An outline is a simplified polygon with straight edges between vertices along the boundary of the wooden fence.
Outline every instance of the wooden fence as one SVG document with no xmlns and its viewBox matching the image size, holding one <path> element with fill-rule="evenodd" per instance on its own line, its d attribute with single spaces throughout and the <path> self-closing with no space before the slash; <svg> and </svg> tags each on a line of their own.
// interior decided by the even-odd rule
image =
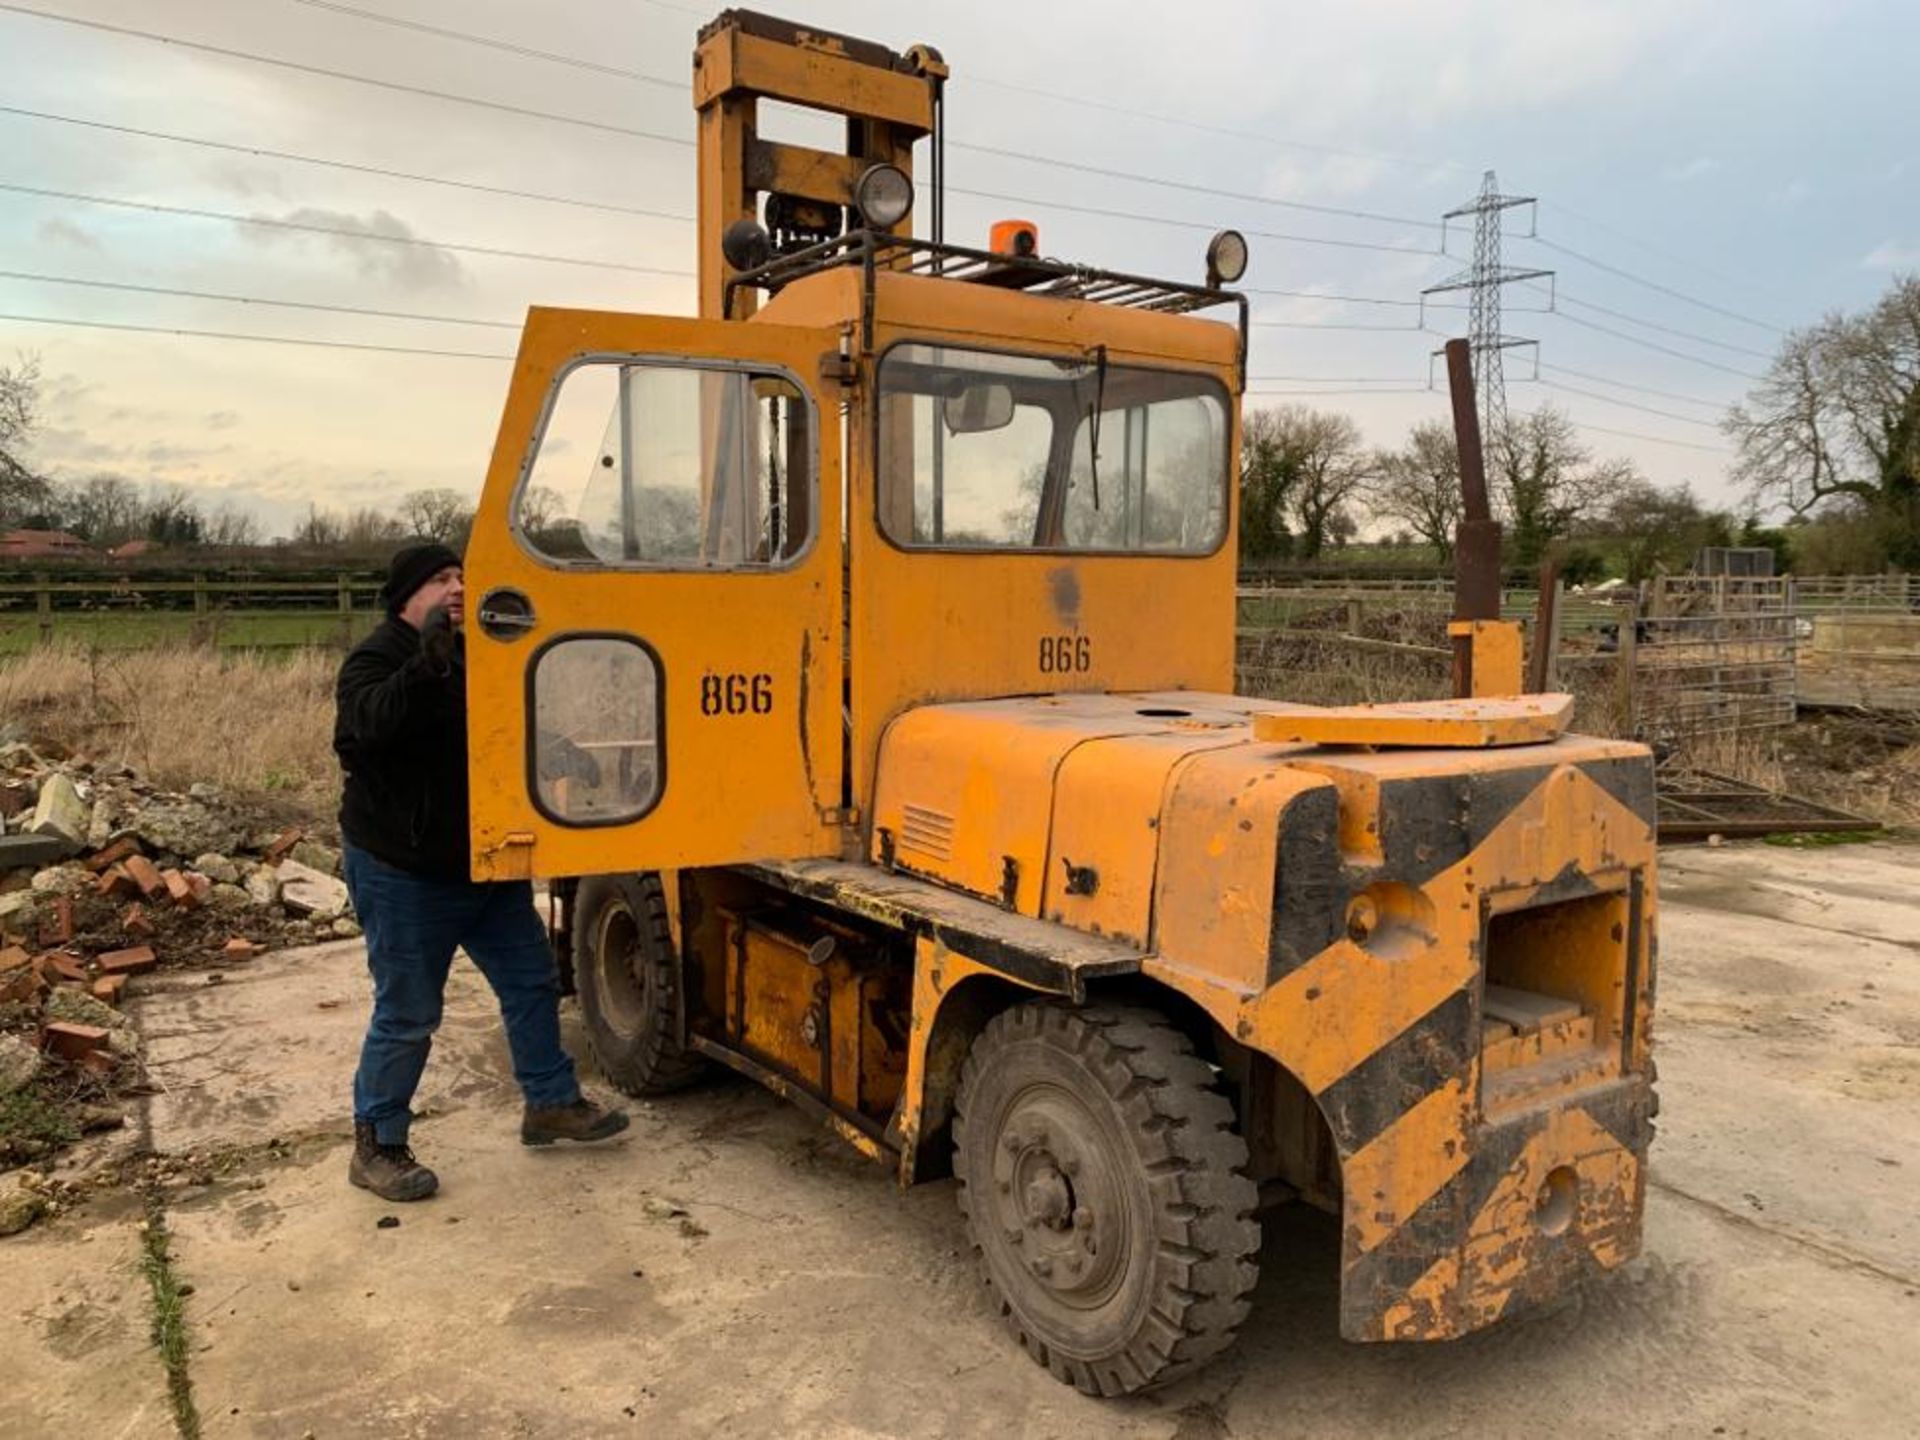
<svg viewBox="0 0 1920 1440">
<path fill-rule="evenodd" d="M 0 582 L 0 652 L 18 652 L 34 645 L 67 641 L 100 649 L 120 649 L 179 643 L 250 649 L 324 645 L 346 647 L 374 627 L 381 615 L 378 578 L 346 575 L 306 580 L 206 578 L 143 581 L 133 577 L 108 580 L 71 580 L 45 575 L 28 582 Z"/>
</svg>

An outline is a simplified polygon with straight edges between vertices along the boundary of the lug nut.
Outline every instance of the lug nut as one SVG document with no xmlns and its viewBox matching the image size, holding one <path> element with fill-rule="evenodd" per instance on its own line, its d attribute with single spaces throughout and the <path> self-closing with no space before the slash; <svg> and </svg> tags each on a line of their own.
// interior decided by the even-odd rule
<svg viewBox="0 0 1920 1440">
<path fill-rule="evenodd" d="M 1072 1223 L 1075 1228 L 1083 1231 L 1090 1230 L 1094 1222 L 1094 1216 L 1090 1209 L 1084 1205 L 1075 1208 L 1072 1215 Z"/>
</svg>

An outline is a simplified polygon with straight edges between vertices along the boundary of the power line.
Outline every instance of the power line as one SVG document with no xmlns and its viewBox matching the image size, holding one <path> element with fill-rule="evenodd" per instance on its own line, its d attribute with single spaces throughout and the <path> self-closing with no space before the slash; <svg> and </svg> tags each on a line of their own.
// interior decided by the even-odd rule
<svg viewBox="0 0 1920 1440">
<path fill-rule="evenodd" d="M 1400 334 L 1423 334 L 1423 327 L 1417 326 L 1308 321 L 1253 320 L 1248 323 L 1253 328 L 1266 328 Z"/>
<path fill-rule="evenodd" d="M 667 88 L 683 96 L 687 88 L 684 82 L 560 53 L 542 50 L 532 47 L 363 9 L 333 0 L 289 0 L 294 4 L 336 13 L 391 27 L 458 41 L 526 58 L 533 58 L 623 79 Z"/>
<path fill-rule="evenodd" d="M 262 216 L 255 216 L 133 200 L 0 182 L 0 191 L 159 213 L 225 221 L 232 223 L 367 241 L 523 260 L 677 278 L 692 278 L 692 271 L 452 242 L 408 235 L 399 235 Z"/>
<path fill-rule="evenodd" d="M 1187 193 L 1205 194 L 1239 201 L 1326 215 L 1437 230 L 1436 223 L 1416 218 L 1308 202 L 1281 199 L 1153 176 L 1024 151 L 965 142 L 949 139 L 946 143 L 952 149 L 1041 164 L 1071 171 L 1137 183 L 1144 183 Z"/>
<path fill-rule="evenodd" d="M 1334 376 L 1304 375 L 1257 375 L 1248 377 L 1248 384 L 1295 383 L 1421 385 L 1425 389 L 1422 376 Z"/>
<path fill-rule="evenodd" d="M 221 340 L 292 345 L 320 348 L 446 358 L 473 359 L 509 362 L 516 357 L 505 354 L 443 350 L 415 347 L 218 331 L 10 313 L 0 313 L 0 321 Z"/>
<path fill-rule="evenodd" d="M 1340 397 L 1384 395 L 1434 394 L 1432 390 L 1424 385 L 1399 389 L 1388 388 L 1368 389 L 1249 389 L 1242 393 L 1247 397 L 1308 397 L 1323 396 Z"/>
<path fill-rule="evenodd" d="M 1547 379 L 1532 381 L 1550 389 L 1667 419 L 1712 430 L 1719 429 L 1716 423 L 1603 394 L 1603 393 Z"/>
<path fill-rule="evenodd" d="M 215 301 L 219 302 L 420 322 L 457 325 L 518 331 L 523 327 L 517 322 L 400 311 L 317 302 L 310 302 L 91 278 L 7 270 L 0 270 L 0 279 Z"/>
<path fill-rule="evenodd" d="M 217 55 L 434 99 L 691 148 L 697 143 L 691 138 L 627 126 L 362 75 L 133 28 L 44 11 L 5 0 L 0 0 L 0 10 L 35 18 Z M 1404 224 L 1431 225 L 1417 220 L 1260 196 L 1089 165 L 1063 159 L 948 140 L 950 146 L 1175 189 L 1286 208 Z M 1426 253 L 1408 247 L 1361 247 L 1358 242 L 1346 242 L 1356 248 L 1377 248 L 1404 253 Z M 1311 237 L 1282 237 L 1305 243 L 1336 243 Z M 1040 202 L 991 195 L 1025 204 Z M 486 44 L 484 37 L 462 36 Z M 951 193 L 968 193 L 949 186 Z"/>
<path fill-rule="evenodd" d="M 484 184 L 290 152 L 214 140 L 1 104 L 0 113 L 261 158 L 293 162 L 392 179 L 634 216 L 690 222 L 694 217 L 688 214 Z"/>
<path fill-rule="evenodd" d="M 1787 334 L 1782 327 L 1700 299 L 1627 270 L 1594 258 L 1547 238 L 1538 236 L 1522 236 L 1521 238 L 1613 275 L 1706 311 L 1777 334 Z"/>
<path fill-rule="evenodd" d="M 1729 447 L 1708 445 L 1666 437 L 1574 421 L 1575 428 L 1584 431 L 1660 444 L 1721 455 L 1731 453 Z"/>
<path fill-rule="evenodd" d="M 1772 360 L 1772 354 L 1718 340 L 1698 333 L 1669 326 L 1624 312 L 1561 294 L 1557 299 L 1565 303 L 1680 338 L 1689 339 L 1713 348 L 1764 360 Z"/>
<path fill-rule="evenodd" d="M 44 11 L 0 0 L 0 10 L 35 18 L 220 56 L 422 97 L 488 109 L 521 117 L 546 120 L 604 132 L 692 148 L 694 139 L 580 117 L 362 75 L 134 28 Z"/>
<path fill-rule="evenodd" d="M 1550 199 L 1542 202 L 1547 207 L 1558 210 L 1575 220 L 1621 239 L 1669 262 L 1693 269 L 1720 282 L 1781 303 L 1779 296 L 1750 282 L 1714 269 L 1699 262 L 1657 246 L 1618 227 L 1581 212 L 1562 202 Z"/>
<path fill-rule="evenodd" d="M 1631 383 L 1564 366 L 1543 362 L 1536 368 L 1601 384 L 1667 399 L 1723 411 L 1727 408 L 1727 402 L 1685 395 L 1666 390 Z"/>
<path fill-rule="evenodd" d="M 1211 233 L 1223 227 L 1213 223 L 1035 197 L 948 185 L 948 194 L 996 200 L 1025 207 L 1061 210 L 1104 218 L 1127 220 Z M 1247 237 L 1294 243 L 1432 258 L 1439 256 L 1439 251 L 1417 247 L 1236 227 Z"/>
<path fill-rule="evenodd" d="M 1550 312 L 1559 320 L 1604 334 L 1631 344 L 1743 379 L 1756 382 L 1763 380 L 1763 376 L 1733 368 L 1705 358 L 1693 355 L 1563 312 Z"/>
</svg>

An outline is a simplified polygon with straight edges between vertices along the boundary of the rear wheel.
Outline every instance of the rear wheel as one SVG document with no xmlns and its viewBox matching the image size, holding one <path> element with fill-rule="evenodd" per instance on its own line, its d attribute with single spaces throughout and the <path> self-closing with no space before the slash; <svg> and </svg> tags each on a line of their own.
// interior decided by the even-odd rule
<svg viewBox="0 0 1920 1440">
<path fill-rule="evenodd" d="M 1232 1107 L 1184 1036 L 1148 1009 L 1035 1003 L 1014 1007 L 991 1020 L 969 1051 L 956 1100 L 954 1145 L 961 1206 L 986 1277 L 1007 1322 L 1027 1352 L 1060 1379 L 1089 1394 L 1124 1395 L 1178 1378 L 1229 1346 L 1257 1277 L 1256 1187 L 1246 1174 L 1248 1148 L 1235 1130 Z"/>
<path fill-rule="evenodd" d="M 672 944 L 663 891 L 657 874 L 594 876 L 581 881 L 574 909 L 573 950 L 575 978 L 589 1044 L 595 1064 L 619 1090 L 637 1096 L 664 1093 L 688 1085 L 704 1071 L 704 1062 L 681 1045 L 679 1007 L 680 965 Z"/>
</svg>

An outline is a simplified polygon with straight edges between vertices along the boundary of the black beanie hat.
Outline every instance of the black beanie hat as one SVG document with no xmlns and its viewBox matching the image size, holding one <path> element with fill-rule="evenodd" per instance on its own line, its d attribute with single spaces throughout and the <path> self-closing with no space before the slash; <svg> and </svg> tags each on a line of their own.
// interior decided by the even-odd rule
<svg viewBox="0 0 1920 1440">
<path fill-rule="evenodd" d="M 415 592 L 441 570 L 462 565 L 461 557 L 444 544 L 433 542 L 404 547 L 392 556 L 387 579 L 381 591 L 381 598 L 389 614 L 398 615 Z"/>
</svg>

